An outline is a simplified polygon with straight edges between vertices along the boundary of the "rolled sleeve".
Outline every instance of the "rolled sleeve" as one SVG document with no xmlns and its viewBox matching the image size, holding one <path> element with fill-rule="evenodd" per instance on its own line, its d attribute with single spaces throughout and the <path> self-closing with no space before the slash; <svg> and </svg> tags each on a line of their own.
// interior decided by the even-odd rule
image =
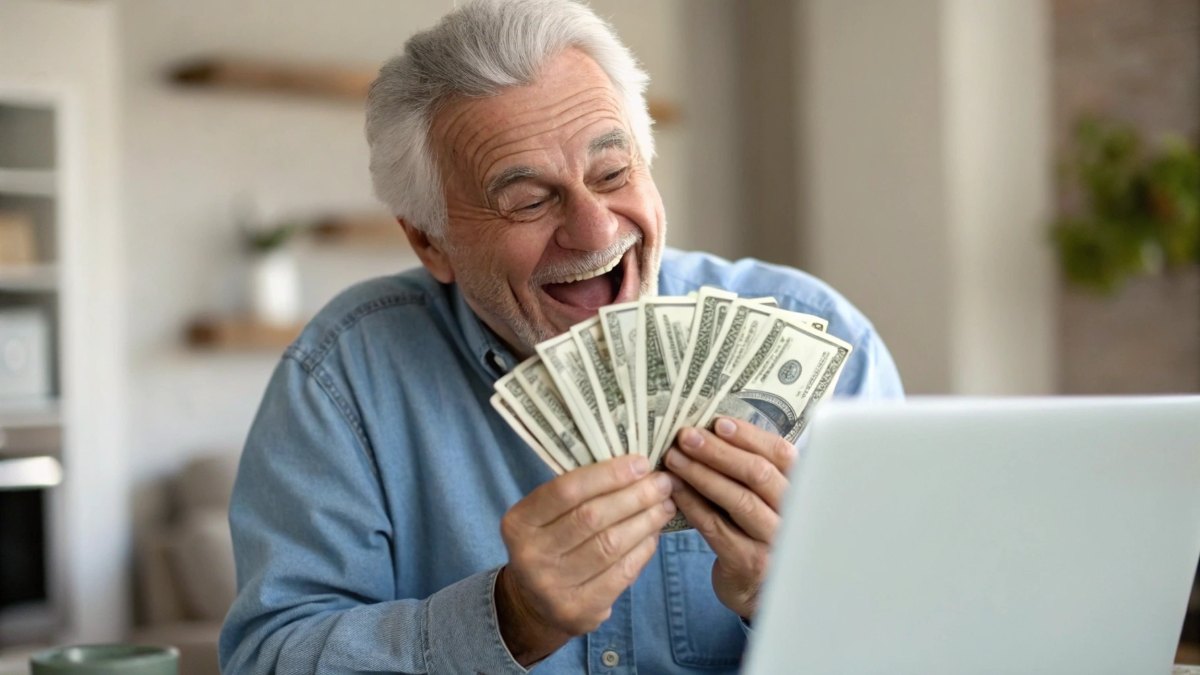
<svg viewBox="0 0 1200 675">
<path fill-rule="evenodd" d="M 427 616 L 428 636 L 426 658 L 430 673 L 474 673 L 523 674 L 529 672 L 515 661 L 501 637 L 494 599 L 494 590 L 499 568 L 486 573 L 475 575 L 443 589 L 429 599 Z"/>
</svg>

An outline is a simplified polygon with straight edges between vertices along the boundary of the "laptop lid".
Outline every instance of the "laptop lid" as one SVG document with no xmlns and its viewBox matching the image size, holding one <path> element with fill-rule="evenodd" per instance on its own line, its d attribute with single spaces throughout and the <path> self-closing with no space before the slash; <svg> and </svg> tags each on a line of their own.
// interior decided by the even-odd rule
<svg viewBox="0 0 1200 675">
<path fill-rule="evenodd" d="M 1040 673 L 1170 673 L 1200 547 L 1200 397 L 935 399 L 893 403 L 830 402 L 818 413 L 802 463 L 793 476 L 761 609 L 755 621 L 745 673 L 889 674 Z"/>
</svg>

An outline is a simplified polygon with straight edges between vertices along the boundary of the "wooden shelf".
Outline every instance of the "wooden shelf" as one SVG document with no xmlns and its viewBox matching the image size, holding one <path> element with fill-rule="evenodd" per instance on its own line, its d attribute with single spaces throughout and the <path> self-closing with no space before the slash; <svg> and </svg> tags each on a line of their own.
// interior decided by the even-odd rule
<svg viewBox="0 0 1200 675">
<path fill-rule="evenodd" d="M 58 270 L 55 264 L 40 264 L 36 265 L 4 266 L 0 264 L 0 291 L 21 292 L 47 292 L 54 291 L 58 285 Z"/>
<path fill-rule="evenodd" d="M 171 81 L 181 86 L 296 95 L 355 102 L 363 101 L 377 73 L 377 69 L 276 62 L 230 56 L 215 56 L 196 59 L 182 63 L 170 70 L 168 76 Z M 651 97 L 648 102 L 650 115 L 660 127 L 678 122 L 681 117 L 678 107 L 672 103 Z"/>
<path fill-rule="evenodd" d="M 195 349 L 221 351 L 277 351 L 285 348 L 293 342 L 303 328 L 303 323 L 287 326 L 267 324 L 249 317 L 200 317 L 189 324 L 186 329 L 185 340 L 188 346 Z"/>
<path fill-rule="evenodd" d="M 399 224 L 388 216 L 363 215 L 361 216 L 341 216 L 328 218 L 316 223 L 311 230 L 313 241 L 322 246 L 329 245 L 338 246 L 342 245 L 380 247 L 407 247 L 407 240 Z"/>
<path fill-rule="evenodd" d="M 56 192 L 56 173 L 52 170 L 41 170 L 0 168 L 0 193 L 14 194 L 30 196 L 40 196 L 53 197 Z"/>
</svg>

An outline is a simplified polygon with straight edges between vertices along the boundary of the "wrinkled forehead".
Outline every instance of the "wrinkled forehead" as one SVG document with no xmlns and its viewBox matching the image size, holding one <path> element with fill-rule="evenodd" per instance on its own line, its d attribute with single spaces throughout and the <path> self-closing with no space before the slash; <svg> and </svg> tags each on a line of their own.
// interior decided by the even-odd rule
<svg viewBox="0 0 1200 675">
<path fill-rule="evenodd" d="M 622 131 L 630 150 L 632 143 L 620 96 L 603 70 L 589 57 L 576 50 L 568 50 L 548 62 L 539 78 L 530 84 L 508 88 L 491 97 L 453 99 L 442 105 L 432 120 L 431 137 L 443 173 L 469 172 L 477 182 L 503 162 L 519 155 L 587 152 L 599 137 Z"/>
</svg>

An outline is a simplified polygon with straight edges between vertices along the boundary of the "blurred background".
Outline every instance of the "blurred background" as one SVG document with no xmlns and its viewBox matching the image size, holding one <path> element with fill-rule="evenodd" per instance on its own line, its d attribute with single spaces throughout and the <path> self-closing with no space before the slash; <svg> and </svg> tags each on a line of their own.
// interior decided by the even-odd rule
<svg viewBox="0 0 1200 675">
<path fill-rule="evenodd" d="M 1 0 L 0 5 L 0 653 L 41 644 L 135 638 L 183 645 L 186 672 L 211 672 L 214 633 L 233 591 L 224 509 L 237 453 L 277 356 L 306 318 L 347 284 L 416 265 L 402 237 L 370 194 L 360 96 L 379 64 L 455 4 L 450 0 Z M 877 323 L 912 394 L 1052 394 L 1194 392 L 1200 389 L 1200 166 L 1193 146 L 1200 123 L 1200 0 L 593 0 L 649 70 L 658 150 L 653 172 L 666 204 L 671 245 L 798 266 L 830 281 Z"/>
</svg>

